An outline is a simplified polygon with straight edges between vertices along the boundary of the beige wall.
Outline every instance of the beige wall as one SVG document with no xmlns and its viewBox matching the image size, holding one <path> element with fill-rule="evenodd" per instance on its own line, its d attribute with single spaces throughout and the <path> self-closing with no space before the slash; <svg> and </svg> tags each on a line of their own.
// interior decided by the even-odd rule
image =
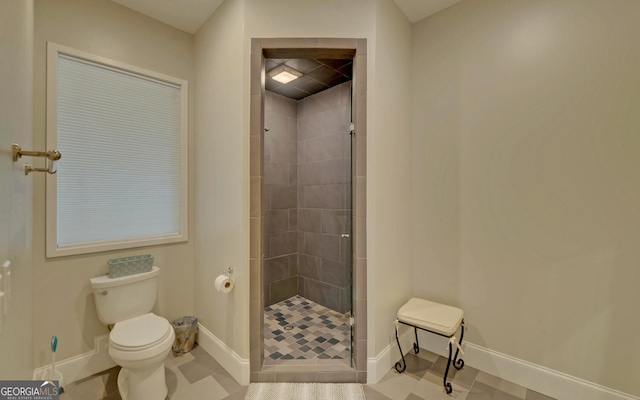
<svg viewBox="0 0 640 400">
<path fill-rule="evenodd" d="M 504 0 L 465 1 L 412 26 L 390 0 L 327 1 L 304 5 L 285 1 L 227 0 L 194 37 L 104 0 L 37 0 L 35 8 L 34 147 L 45 147 L 45 42 L 50 41 L 188 80 L 198 137 L 191 123 L 190 182 L 190 242 L 149 248 L 163 272 L 157 312 L 170 319 L 191 313 L 245 360 L 249 355 L 248 259 L 249 249 L 249 63 L 251 38 L 304 37 L 366 38 L 368 42 L 367 228 L 369 357 L 375 357 L 394 341 L 392 323 L 397 308 L 410 296 L 424 297 L 464 307 L 470 325 L 469 342 L 632 394 L 640 395 L 640 367 L 627 361 L 640 358 L 634 307 L 640 302 L 633 285 L 640 280 L 638 245 L 640 211 L 638 117 L 640 56 L 636 53 L 640 7 L 636 1 L 561 0 L 512 2 Z M 34 174 L 33 333 L 35 367 L 47 364 L 50 335 L 60 336 L 59 360 L 92 350 L 94 337 L 108 332 L 97 319 L 87 279 L 106 272 L 106 259 L 140 253 L 133 250 L 53 259 L 44 257 L 44 176 Z M 214 292 L 213 279 L 227 267 L 233 265 L 237 287 L 230 295 Z"/>
<path fill-rule="evenodd" d="M 89 279 L 107 272 L 106 261 L 110 258 L 151 252 L 161 270 L 159 297 L 155 311 L 169 320 L 193 313 L 193 239 L 194 235 L 193 178 L 193 151 L 190 151 L 190 181 L 189 242 L 122 251 L 105 252 L 87 255 L 45 259 L 44 175 L 33 174 L 34 190 L 34 294 L 33 298 L 35 367 L 48 364 L 50 336 L 55 334 L 59 337 L 58 360 L 65 359 L 93 350 L 95 336 L 109 333 L 98 319 L 89 285 Z M 182 32 L 106 0 L 37 0 L 35 4 L 34 113 L 34 146 L 39 149 L 45 148 L 45 100 L 46 42 L 50 41 L 94 54 L 190 81 L 190 96 L 189 141 L 193 147 L 193 107 L 194 67 L 193 36 Z"/>
<path fill-rule="evenodd" d="M 376 199 L 368 209 L 367 248 L 375 255 L 377 262 L 368 264 L 369 288 L 381 299 L 368 310 L 370 348 L 369 356 L 374 356 L 390 343 L 394 309 L 405 298 L 410 287 L 410 209 L 405 202 L 410 201 L 409 126 L 409 58 L 410 24 L 390 0 L 331 1 L 300 3 L 281 0 L 266 2 L 258 0 L 227 0 L 196 35 L 197 72 L 197 151 L 204 157 L 197 157 L 197 214 L 196 277 L 196 307 L 206 327 L 244 358 L 248 358 L 248 347 L 243 335 L 249 329 L 245 299 L 248 282 L 249 204 L 249 69 L 251 38 L 364 38 L 368 39 L 367 60 L 367 86 L 370 109 L 367 119 L 367 165 L 377 173 L 368 177 L 367 199 Z M 229 297 L 218 297 L 212 290 L 212 280 L 226 265 L 232 262 L 238 271 L 236 293 Z M 392 77 L 377 75 L 377 68 L 389 74 L 398 63 L 407 73 Z M 230 71 L 224 79 L 213 75 L 213 69 Z M 378 34 L 391 35 L 378 45 L 376 39 Z M 397 57 L 398 61 L 376 56 L 378 51 L 386 57 Z M 384 94 L 379 98 L 373 97 L 377 90 Z M 226 36 L 224 41 L 219 36 L 223 31 Z M 398 47 L 396 40 L 405 44 Z"/>
<path fill-rule="evenodd" d="M 313 2 L 292 2 L 288 0 L 271 0 L 267 2 L 260 0 L 245 0 L 246 7 L 245 14 L 245 46 L 250 46 L 250 38 L 329 38 L 333 37 L 344 38 L 372 38 L 375 10 L 370 0 L 358 0 L 348 1 L 332 0 Z"/>
<path fill-rule="evenodd" d="M 640 4 L 636 1 L 562 0 L 546 1 L 466 0 L 413 26 L 413 139 L 415 223 L 414 230 L 414 294 L 464 307 L 469 326 L 469 342 L 634 395 L 640 395 L 640 342 L 638 318 L 640 264 L 640 179 L 640 112 L 640 54 L 637 50 L 640 37 Z"/>
<path fill-rule="evenodd" d="M 640 221 L 638 114 L 640 56 L 638 52 L 640 5 L 634 1 L 565 0 L 547 1 L 468 0 L 412 26 L 390 0 L 327 1 L 304 5 L 287 1 L 227 0 L 194 37 L 104 0 L 37 0 L 35 6 L 34 147 L 45 147 L 45 42 L 51 41 L 190 81 L 192 122 L 190 130 L 190 242 L 149 248 L 162 270 L 158 313 L 170 319 L 191 313 L 245 360 L 249 355 L 248 267 L 249 241 L 249 63 L 251 38 L 304 37 L 366 38 L 368 42 L 367 225 L 369 358 L 379 355 L 393 340 L 392 322 L 397 308 L 410 296 L 424 297 L 464 307 L 470 325 L 469 342 L 635 395 L 640 395 L 640 367 L 628 361 L 640 358 L 635 306 L 640 300 L 633 285 L 640 280 L 638 240 Z M 44 176 L 34 174 L 33 333 L 35 367 L 47 364 L 50 335 L 59 335 L 59 360 L 92 350 L 94 337 L 108 332 L 97 319 L 87 279 L 106 272 L 107 258 L 141 253 L 134 250 L 52 259 L 44 257 Z M 238 286 L 229 296 L 214 292 L 212 280 L 230 265 Z"/>
<path fill-rule="evenodd" d="M 337 1 L 316 4 L 324 13 L 309 12 L 308 7 L 283 1 L 268 2 L 239 0 L 226 0 L 196 35 L 197 73 L 197 171 L 196 176 L 197 198 L 196 212 L 198 216 L 196 231 L 196 281 L 195 300 L 197 312 L 206 328 L 244 359 L 249 359 L 248 333 L 249 329 L 248 278 L 249 246 L 249 99 L 251 38 L 320 36 L 357 37 L 367 36 L 361 22 L 349 23 L 347 15 L 358 16 L 364 4 L 362 0 L 344 5 Z M 212 284 L 214 279 L 228 265 L 233 265 L 237 286 L 231 294 L 224 296 L 214 291 Z M 322 21 L 333 21 L 336 17 L 342 22 L 340 32 L 330 30 Z"/>
<path fill-rule="evenodd" d="M 368 334 L 375 339 L 368 342 L 369 357 L 377 356 L 389 345 L 395 342 L 393 323 L 398 309 L 408 300 L 412 287 L 411 264 L 411 229 L 413 218 L 412 194 L 410 100 L 411 24 L 392 1 L 378 0 L 376 4 L 376 48 L 374 56 L 369 59 L 375 67 L 375 78 L 369 90 L 368 107 L 369 122 L 367 140 L 367 252 L 369 316 L 373 316 L 374 321 L 369 321 Z"/>
<path fill-rule="evenodd" d="M 247 124 L 243 119 L 243 14 L 244 6 L 241 0 L 226 0 L 196 35 L 196 79 L 198 83 L 196 90 L 196 199 L 195 270 L 195 311 L 203 326 L 244 359 L 249 358 L 248 245 L 249 224 L 248 211 L 248 137 L 244 133 Z M 231 265 L 234 269 L 235 289 L 228 294 L 222 294 L 214 290 L 214 279 Z"/>
<path fill-rule="evenodd" d="M 31 252 L 32 184 L 31 177 L 24 177 L 23 160 L 13 163 L 10 150 L 12 143 L 17 143 L 25 149 L 30 149 L 32 145 L 32 127 L 33 33 L 33 0 L 0 2 L 0 99 L 0 266 L 7 260 L 11 260 L 11 298 L 0 336 L 0 379 L 28 380 L 32 378 L 32 269 Z M 0 271 L 4 280 L 8 278 L 4 271 Z M 9 294 L 5 293 L 4 300 L 8 301 Z"/>
</svg>

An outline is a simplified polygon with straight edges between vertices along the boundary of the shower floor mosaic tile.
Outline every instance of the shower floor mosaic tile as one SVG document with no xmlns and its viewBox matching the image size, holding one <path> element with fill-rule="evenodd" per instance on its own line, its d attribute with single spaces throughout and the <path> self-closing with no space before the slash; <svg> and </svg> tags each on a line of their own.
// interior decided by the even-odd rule
<svg viewBox="0 0 640 400">
<path fill-rule="evenodd" d="M 350 359 L 350 336 L 349 313 L 341 314 L 300 296 L 294 296 L 275 304 L 264 308 L 264 343 L 265 359 L 277 360 L 308 359 Z"/>
</svg>

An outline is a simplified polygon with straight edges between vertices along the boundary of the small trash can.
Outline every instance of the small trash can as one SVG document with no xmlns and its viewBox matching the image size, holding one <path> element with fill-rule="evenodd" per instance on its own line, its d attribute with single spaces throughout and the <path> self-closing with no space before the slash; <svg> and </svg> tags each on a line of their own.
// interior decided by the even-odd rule
<svg viewBox="0 0 640 400">
<path fill-rule="evenodd" d="M 198 332 L 198 321 L 197 317 L 191 316 L 185 316 L 170 322 L 175 331 L 175 340 L 173 346 L 173 351 L 178 354 L 183 354 L 191 351 L 194 345 L 196 333 Z"/>
</svg>

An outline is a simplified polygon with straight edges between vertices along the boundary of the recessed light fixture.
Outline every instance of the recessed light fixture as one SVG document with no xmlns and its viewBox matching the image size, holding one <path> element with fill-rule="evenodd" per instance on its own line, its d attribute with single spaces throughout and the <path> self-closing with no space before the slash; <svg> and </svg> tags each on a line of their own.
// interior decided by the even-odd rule
<svg viewBox="0 0 640 400">
<path fill-rule="evenodd" d="M 273 79 L 281 83 L 286 84 L 304 75 L 300 72 L 283 64 L 279 66 L 266 73 Z"/>
</svg>

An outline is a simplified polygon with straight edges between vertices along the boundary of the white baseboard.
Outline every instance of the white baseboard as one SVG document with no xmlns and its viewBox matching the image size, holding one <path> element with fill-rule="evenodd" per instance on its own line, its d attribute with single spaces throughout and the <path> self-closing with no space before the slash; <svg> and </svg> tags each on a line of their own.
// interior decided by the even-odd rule
<svg viewBox="0 0 640 400">
<path fill-rule="evenodd" d="M 372 384 L 378 383 L 389 371 L 401 357 L 394 337 L 393 342 L 387 346 L 375 357 L 371 357 L 367 359 L 367 383 Z M 399 337 L 402 348 L 406 351 L 413 348 L 413 332 L 407 331 L 400 334 Z"/>
<path fill-rule="evenodd" d="M 212 333 L 199 323 L 199 331 L 197 341 L 200 346 L 210 355 L 237 381 L 242 385 L 249 385 L 250 381 L 250 364 L 248 359 L 243 359 Z"/>
<path fill-rule="evenodd" d="M 559 400 L 640 400 L 640 398 L 538 365 L 471 343 L 465 342 L 462 347 L 465 353 L 463 357 L 465 364 L 490 374 Z M 368 383 L 377 383 L 401 357 L 395 341 L 384 349 L 378 356 L 368 359 Z M 418 335 L 421 348 L 446 357 L 448 356 L 447 339 L 435 335 L 420 331 Z M 400 335 L 400 341 L 405 354 L 412 350 L 413 334 L 411 329 Z"/>
<path fill-rule="evenodd" d="M 369 357 L 367 360 L 367 384 L 374 384 L 380 381 L 385 374 L 389 372 L 389 366 L 391 363 L 391 346 L 389 345 L 375 357 Z"/>
<path fill-rule="evenodd" d="M 56 362 L 56 370 L 61 372 L 64 380 L 64 386 L 116 366 L 116 364 L 111 358 L 108 353 L 109 334 L 105 334 L 94 339 L 95 346 L 93 351 L 85 353 L 63 360 Z M 35 369 L 33 375 L 34 380 L 39 379 L 51 368 L 50 364 L 45 366 Z"/>
<path fill-rule="evenodd" d="M 95 337 L 95 350 L 56 362 L 56 370 L 62 373 L 65 386 L 69 384 L 116 366 L 108 353 L 109 334 Z M 249 360 L 243 359 L 199 323 L 198 342 L 202 348 L 220 363 L 240 384 L 248 385 L 250 380 L 250 369 Z M 33 380 L 39 379 L 51 368 L 50 364 L 35 369 L 33 373 Z"/>
</svg>

